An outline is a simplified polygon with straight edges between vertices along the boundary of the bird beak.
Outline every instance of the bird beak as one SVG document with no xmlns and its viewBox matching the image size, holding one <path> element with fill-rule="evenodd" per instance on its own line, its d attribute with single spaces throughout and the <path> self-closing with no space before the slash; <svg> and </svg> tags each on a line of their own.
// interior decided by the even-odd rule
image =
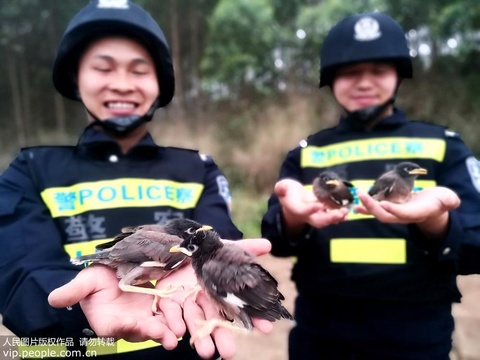
<svg viewBox="0 0 480 360">
<path fill-rule="evenodd" d="M 328 185 L 332 185 L 337 186 L 340 184 L 338 180 L 334 179 L 326 181 L 327 186 Z"/>
<path fill-rule="evenodd" d="M 169 251 L 171 253 L 178 253 L 180 252 L 186 255 L 187 256 L 191 257 L 192 255 L 192 253 L 185 248 L 181 247 L 179 246 L 181 245 L 176 245 L 172 247 L 171 247 Z"/>
<path fill-rule="evenodd" d="M 205 231 L 203 232 L 209 231 L 213 229 L 213 227 L 208 225 L 203 225 L 203 226 L 195 231 L 195 233 L 198 233 L 200 231 Z"/>
<path fill-rule="evenodd" d="M 426 169 L 422 168 L 416 168 L 418 169 L 414 169 L 409 172 L 410 175 L 424 175 L 428 173 L 428 171 Z"/>
</svg>

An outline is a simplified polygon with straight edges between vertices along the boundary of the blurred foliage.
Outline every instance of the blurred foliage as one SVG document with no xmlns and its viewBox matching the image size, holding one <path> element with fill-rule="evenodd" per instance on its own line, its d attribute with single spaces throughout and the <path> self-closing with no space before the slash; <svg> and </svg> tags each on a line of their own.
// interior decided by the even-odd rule
<svg viewBox="0 0 480 360">
<path fill-rule="evenodd" d="M 230 98 L 239 96 L 239 90 L 244 93 L 252 90 L 260 92 L 270 92 L 275 75 L 275 67 L 272 67 L 276 36 L 278 26 L 273 17 L 273 9 L 268 0 L 221 0 L 210 18 L 208 41 L 201 67 L 205 76 L 205 88 L 209 89 L 213 96 L 217 98 L 226 97 Z"/>
<path fill-rule="evenodd" d="M 234 222 L 243 233 L 245 238 L 257 238 L 261 237 L 260 224 L 261 219 L 267 208 L 267 196 L 258 196 L 250 192 L 237 188 L 232 191 L 232 196 L 233 200 L 232 205 L 232 217 Z"/>
</svg>

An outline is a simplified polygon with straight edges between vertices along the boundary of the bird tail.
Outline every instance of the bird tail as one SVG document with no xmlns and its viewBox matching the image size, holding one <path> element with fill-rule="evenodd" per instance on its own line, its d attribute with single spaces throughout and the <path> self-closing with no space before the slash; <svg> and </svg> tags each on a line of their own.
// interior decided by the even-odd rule
<svg viewBox="0 0 480 360">
<path fill-rule="evenodd" d="M 291 313 L 282 305 L 280 305 L 279 308 L 279 312 L 281 317 L 286 319 L 293 320 L 293 317 Z"/>
<path fill-rule="evenodd" d="M 109 258 L 108 257 L 109 251 L 101 251 L 96 253 L 75 257 L 70 259 L 70 262 L 75 265 L 80 265 L 84 264 L 88 262 L 97 262 L 101 260 Z"/>
</svg>

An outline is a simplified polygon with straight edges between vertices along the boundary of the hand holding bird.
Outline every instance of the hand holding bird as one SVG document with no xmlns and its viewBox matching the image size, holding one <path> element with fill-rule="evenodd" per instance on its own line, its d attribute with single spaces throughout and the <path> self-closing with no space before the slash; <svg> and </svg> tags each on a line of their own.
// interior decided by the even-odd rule
<svg viewBox="0 0 480 360">
<path fill-rule="evenodd" d="M 448 212 L 456 208 L 460 205 L 460 198 L 451 190 L 444 187 L 432 187 L 412 194 L 408 202 L 399 204 L 386 201 L 377 202 L 369 195 L 361 191 L 356 192 L 363 205 L 355 205 L 354 208 L 359 213 L 373 215 L 380 221 L 386 223 L 415 224 L 428 236 L 435 237 L 440 236 L 445 232 L 448 225 Z"/>
<path fill-rule="evenodd" d="M 152 313 L 150 308 L 151 298 L 142 294 L 122 291 L 118 286 L 118 280 L 115 270 L 109 267 L 100 265 L 94 265 L 81 270 L 77 276 L 70 282 L 54 290 L 49 296 L 48 301 L 53 307 L 62 308 L 79 303 L 92 328 L 98 336 L 106 337 L 123 338 L 130 341 L 142 341 L 150 339 L 160 342 L 168 350 L 175 348 L 178 342 L 177 338 L 183 336 L 186 328 L 192 333 L 196 333 L 198 327 L 195 322 L 218 316 L 215 307 L 207 297 L 200 296 L 196 304 L 191 297 L 182 304 L 183 296 L 175 294 L 173 298 L 160 298 L 159 307 L 162 312 L 163 316 L 159 316 Z M 206 337 L 196 341 L 195 346 L 197 353 L 204 358 L 211 358 L 215 351 L 215 344 L 222 358 L 232 358 L 236 351 L 235 339 L 231 331 L 224 329 L 213 334 L 212 338 Z M 184 266 L 159 282 L 158 287 L 164 288 L 168 282 L 172 281 L 183 284 L 196 283 L 195 275 L 191 266 Z M 269 241 L 264 239 L 235 240 L 235 245 L 241 247 L 257 256 L 263 255 L 269 252 L 271 248 Z M 265 333 L 271 330 L 271 323 L 265 320 L 254 319 L 254 324 L 256 328 Z"/>
<path fill-rule="evenodd" d="M 283 218 L 286 229 L 290 233 L 301 232 L 304 227 L 308 225 L 318 228 L 320 228 L 346 220 L 348 213 L 348 209 L 344 208 L 328 211 L 325 205 L 317 201 L 313 192 L 307 191 L 301 183 L 295 180 L 289 179 L 284 179 L 277 182 L 275 186 L 274 191 L 277 196 L 282 207 Z"/>
</svg>

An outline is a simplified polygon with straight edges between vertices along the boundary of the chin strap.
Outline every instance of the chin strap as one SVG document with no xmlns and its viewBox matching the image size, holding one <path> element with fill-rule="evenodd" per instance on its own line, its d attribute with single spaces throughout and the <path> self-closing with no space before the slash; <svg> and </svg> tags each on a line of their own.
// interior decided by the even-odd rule
<svg viewBox="0 0 480 360">
<path fill-rule="evenodd" d="M 372 130 L 375 125 L 381 120 L 380 115 L 390 106 L 394 104 L 401 83 L 401 79 L 399 79 L 397 85 L 393 94 L 385 103 L 378 105 L 368 107 L 354 111 L 350 112 L 345 109 L 346 115 L 346 119 L 357 127 L 362 129 L 368 131 Z"/>
<path fill-rule="evenodd" d="M 380 120 L 380 115 L 390 106 L 394 103 L 395 99 L 396 98 L 392 97 L 384 103 L 379 105 L 376 105 L 350 112 L 346 111 L 347 112 L 346 119 L 354 124 L 359 127 L 367 131 L 371 130 L 378 122 Z"/>
<path fill-rule="evenodd" d="M 159 100 L 157 98 L 145 115 L 141 116 L 137 115 L 124 116 L 109 118 L 101 120 L 93 114 L 87 109 L 87 111 L 94 120 L 86 127 L 89 128 L 98 125 L 104 129 L 108 133 L 110 133 L 116 136 L 126 136 L 145 122 L 149 122 L 153 117 L 154 113 L 158 107 Z"/>
</svg>

